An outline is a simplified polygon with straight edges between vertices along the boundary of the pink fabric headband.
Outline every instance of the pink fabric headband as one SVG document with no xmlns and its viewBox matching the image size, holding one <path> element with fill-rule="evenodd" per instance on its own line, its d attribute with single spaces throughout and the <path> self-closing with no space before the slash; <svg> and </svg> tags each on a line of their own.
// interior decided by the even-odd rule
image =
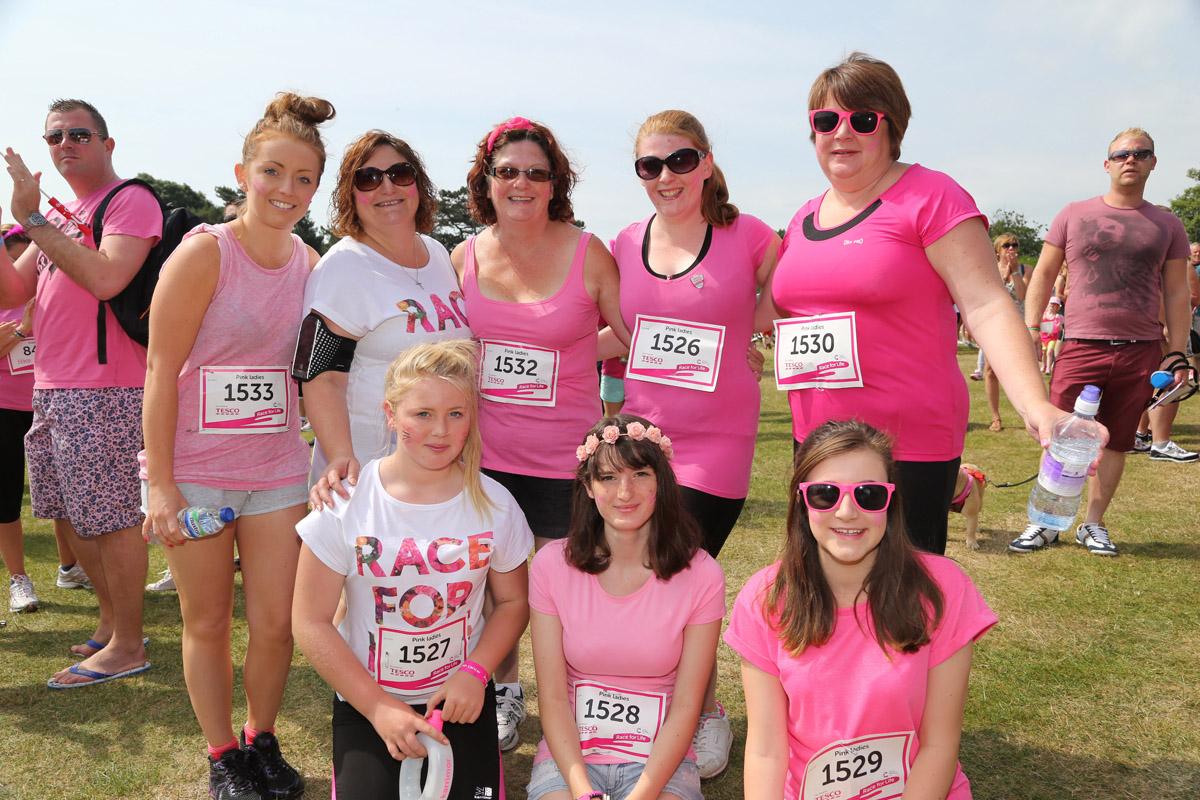
<svg viewBox="0 0 1200 800">
<path fill-rule="evenodd" d="M 8 231 L 4 233 L 3 238 L 5 241 L 10 237 L 22 235 L 25 231 L 24 227 L 20 224 L 14 224 Z"/>
<path fill-rule="evenodd" d="M 492 152 L 496 141 L 503 133 L 513 130 L 531 130 L 535 128 L 532 122 L 526 118 L 517 116 L 499 124 L 488 136 L 486 142 L 486 151 L 489 156 Z"/>
</svg>

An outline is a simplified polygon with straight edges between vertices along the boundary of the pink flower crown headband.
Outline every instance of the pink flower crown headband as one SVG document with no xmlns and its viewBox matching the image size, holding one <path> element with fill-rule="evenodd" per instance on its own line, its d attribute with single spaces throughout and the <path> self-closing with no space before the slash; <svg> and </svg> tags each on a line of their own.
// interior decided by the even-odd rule
<svg viewBox="0 0 1200 800">
<path fill-rule="evenodd" d="M 534 126 L 532 122 L 526 118 L 517 116 L 503 122 L 496 126 L 488 136 L 486 142 L 486 152 L 489 156 L 493 151 L 496 140 L 504 133 L 513 130 L 533 130 Z"/>
<path fill-rule="evenodd" d="M 576 454 L 578 461 L 585 462 L 593 454 L 602 443 L 615 444 L 620 437 L 625 436 L 635 441 L 647 440 L 659 446 L 668 460 L 673 459 L 673 451 L 671 439 L 663 434 L 661 430 L 654 426 L 647 427 L 637 421 L 628 423 L 625 432 L 621 432 L 619 427 L 615 425 L 609 425 L 603 428 L 599 437 L 594 434 L 589 434 L 582 445 L 577 447 Z"/>
</svg>

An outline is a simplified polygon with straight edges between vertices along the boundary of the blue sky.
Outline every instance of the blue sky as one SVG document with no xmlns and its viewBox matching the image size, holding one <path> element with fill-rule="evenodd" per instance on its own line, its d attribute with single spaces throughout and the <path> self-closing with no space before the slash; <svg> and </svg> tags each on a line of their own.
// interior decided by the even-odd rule
<svg viewBox="0 0 1200 800">
<path fill-rule="evenodd" d="M 1138 124 L 1154 134 L 1160 159 L 1147 196 L 1162 203 L 1190 185 L 1185 170 L 1200 166 L 1200 3 L 1195 0 L 993 2 L 984 7 L 962 2 L 728 3 L 361 2 L 236 2 L 213 0 L 195 4 L 130 0 L 98 5 L 0 0 L 0 64 L 6 78 L 0 98 L 0 146 L 12 146 L 47 174 L 43 184 L 63 199 L 70 191 L 53 170 L 40 138 L 47 103 L 54 97 L 80 96 L 100 107 L 117 142 L 115 165 L 123 176 L 141 171 L 189 184 L 211 196 L 215 184 L 230 185 L 244 135 L 275 91 L 286 88 L 327 97 L 339 112 L 326 131 L 331 161 L 312 213 L 324 224 L 334 171 L 344 146 L 370 127 L 382 127 L 409 141 L 421 153 L 440 188 L 462 186 L 474 144 L 497 121 L 519 113 L 552 126 L 582 174 L 574 205 L 591 230 L 606 238 L 651 210 L 631 165 L 634 132 L 646 115 L 673 106 L 694 112 L 707 128 L 736 204 L 779 228 L 825 185 L 807 139 L 806 96 L 815 74 L 856 48 L 889 61 L 903 78 L 914 110 L 902 157 L 949 173 L 967 188 L 986 212 L 1012 208 L 1045 225 L 1065 202 L 1101 193 L 1108 183 L 1101 167 L 1108 139 L 1119 129 Z M 6 216 L 12 185 L 0 171 L 0 204 Z"/>
</svg>

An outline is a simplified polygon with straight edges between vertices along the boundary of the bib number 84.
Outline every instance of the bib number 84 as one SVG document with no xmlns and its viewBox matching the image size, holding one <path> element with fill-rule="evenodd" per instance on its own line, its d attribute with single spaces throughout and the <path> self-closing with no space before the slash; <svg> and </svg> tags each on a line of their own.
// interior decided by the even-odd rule
<svg viewBox="0 0 1200 800">
<path fill-rule="evenodd" d="M 585 705 L 584 717 L 588 719 L 607 720 L 637 724 L 640 720 L 640 710 L 638 706 L 633 704 L 627 705 L 623 703 L 601 699 L 587 699 Z"/>
</svg>

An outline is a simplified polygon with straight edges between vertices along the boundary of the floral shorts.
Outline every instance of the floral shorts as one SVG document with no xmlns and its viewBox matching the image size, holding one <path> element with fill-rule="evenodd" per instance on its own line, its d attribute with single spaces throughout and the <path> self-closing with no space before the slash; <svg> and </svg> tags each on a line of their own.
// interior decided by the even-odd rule
<svg viewBox="0 0 1200 800">
<path fill-rule="evenodd" d="M 115 387 L 103 388 L 40 389 L 33 392 L 33 423 L 25 438 L 32 510 L 36 518 L 69 520 L 80 537 L 89 538 L 142 525 L 137 454 L 142 448 L 142 388 Z"/>
</svg>

